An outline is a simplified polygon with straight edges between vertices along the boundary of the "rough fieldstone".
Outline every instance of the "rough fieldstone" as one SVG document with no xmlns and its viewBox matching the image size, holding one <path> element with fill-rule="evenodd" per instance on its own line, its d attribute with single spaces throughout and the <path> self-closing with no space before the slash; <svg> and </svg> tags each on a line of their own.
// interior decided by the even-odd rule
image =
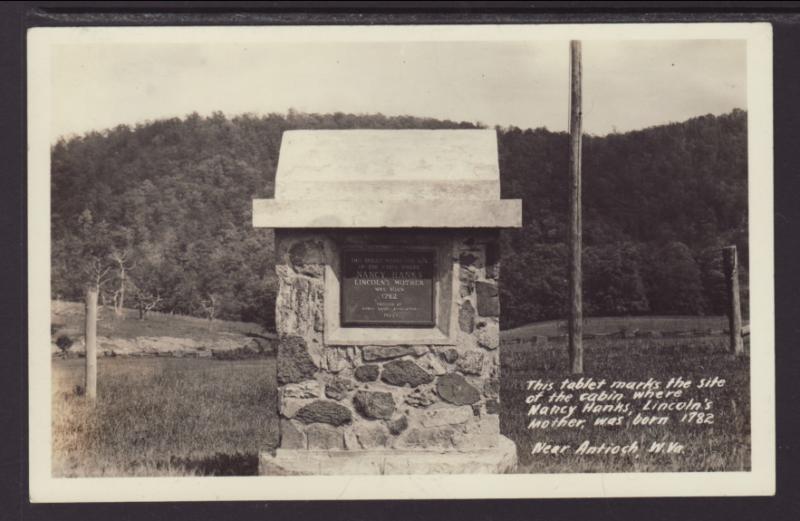
<svg viewBox="0 0 800 521">
<path fill-rule="evenodd" d="M 305 434 L 298 429 L 290 420 L 282 419 L 280 421 L 280 448 L 285 449 L 305 449 L 307 445 Z"/>
<path fill-rule="evenodd" d="M 461 266 L 459 273 L 459 279 L 462 284 L 470 284 L 474 283 L 477 279 L 477 275 L 476 271 L 467 267 Z"/>
<path fill-rule="evenodd" d="M 493 321 L 481 321 L 477 323 L 475 334 L 478 344 L 482 347 L 489 350 L 493 350 L 498 348 L 500 343 L 499 336 L 499 326 L 497 322 Z"/>
<path fill-rule="evenodd" d="M 499 353 L 496 349 L 495 351 L 487 352 L 484 359 L 483 370 L 481 374 L 484 378 L 499 378 L 500 374 L 500 366 Z"/>
<path fill-rule="evenodd" d="M 350 367 L 350 361 L 347 355 L 347 350 L 342 348 L 328 347 L 325 352 L 326 360 L 328 371 L 335 373 L 341 372 L 343 370 Z"/>
<path fill-rule="evenodd" d="M 486 401 L 486 413 L 489 414 L 499 414 L 499 403 L 497 399 L 490 399 Z"/>
<path fill-rule="evenodd" d="M 321 277 L 323 274 L 325 260 L 324 249 L 322 242 L 314 240 L 307 240 L 294 243 L 289 250 L 289 259 L 294 270 L 298 273 L 313 277 Z"/>
<path fill-rule="evenodd" d="M 459 307 L 459 326 L 461 330 L 467 333 L 472 333 L 474 329 L 475 319 L 475 310 L 470 301 L 466 301 Z"/>
<path fill-rule="evenodd" d="M 445 361 L 449 363 L 454 363 L 459 359 L 459 354 L 457 350 L 453 348 L 445 350 L 442 355 Z"/>
<path fill-rule="evenodd" d="M 401 416 L 386 423 L 387 427 L 392 434 L 397 435 L 403 432 L 408 426 L 408 420 L 406 416 Z"/>
<path fill-rule="evenodd" d="M 275 321 L 280 336 L 304 336 L 312 331 L 316 322 L 321 319 L 323 308 L 323 301 L 324 287 L 321 280 L 298 276 L 293 276 L 286 278 L 281 278 L 277 297 L 275 310 L 276 314 Z"/>
<path fill-rule="evenodd" d="M 395 409 L 395 404 L 392 393 L 384 392 L 357 391 L 354 396 L 353 402 L 357 411 L 363 416 L 369 419 L 390 419 Z"/>
<path fill-rule="evenodd" d="M 362 449 L 358 441 L 355 433 L 350 429 L 345 429 L 343 434 L 343 438 L 344 446 L 347 450 L 357 450 Z"/>
<path fill-rule="evenodd" d="M 362 350 L 362 354 L 365 361 L 372 361 L 387 360 L 408 355 L 420 356 L 429 351 L 427 346 L 413 345 L 415 346 L 405 345 L 399 345 L 395 346 L 365 346 Z"/>
<path fill-rule="evenodd" d="M 484 380 L 483 391 L 486 396 L 492 398 L 497 398 L 499 395 L 500 387 L 500 383 L 499 378 L 491 378 Z"/>
<path fill-rule="evenodd" d="M 283 385 L 300 382 L 306 380 L 311 379 L 317 370 L 307 350 L 307 346 L 305 340 L 300 337 L 293 336 L 281 338 L 278 345 L 277 364 L 277 381 L 279 385 Z"/>
<path fill-rule="evenodd" d="M 479 391 L 469 384 L 464 377 L 458 374 L 451 373 L 438 377 L 436 384 L 436 391 L 441 398 L 450 403 L 457 405 L 470 405 L 479 401 L 480 397 Z"/>
<path fill-rule="evenodd" d="M 447 371 L 446 367 L 437 356 L 432 353 L 428 353 L 417 360 L 417 362 L 422 368 L 431 374 L 438 376 L 446 373 Z"/>
<path fill-rule="evenodd" d="M 420 417 L 420 421 L 423 427 L 439 427 L 449 425 L 456 425 L 465 423 L 471 420 L 474 415 L 471 407 L 466 405 L 459 407 L 442 407 L 426 410 Z"/>
<path fill-rule="evenodd" d="M 405 399 L 405 403 L 414 407 L 422 408 L 427 407 L 434 403 L 436 401 L 429 391 L 424 391 L 420 389 L 416 389 L 408 395 L 407 395 Z"/>
<path fill-rule="evenodd" d="M 468 423 L 466 427 L 466 434 L 486 434 L 494 436 L 500 436 L 500 421 L 499 416 L 495 415 L 481 417 L 479 420 Z"/>
<path fill-rule="evenodd" d="M 358 381 L 363 382 L 369 382 L 376 381 L 379 375 L 379 366 L 371 364 L 368 364 L 357 367 L 354 372 L 354 376 Z"/>
<path fill-rule="evenodd" d="M 334 402 L 317 400 L 301 408 L 295 415 L 294 418 L 307 424 L 314 423 L 325 423 L 337 426 L 342 425 L 351 421 L 352 417 L 350 410 L 347 408 Z"/>
<path fill-rule="evenodd" d="M 343 449 L 344 445 L 343 433 L 339 430 L 329 425 L 319 423 L 315 423 L 306 427 L 306 434 L 308 442 L 308 450 L 320 450 Z"/>
<path fill-rule="evenodd" d="M 299 398 L 304 399 L 317 398 L 321 396 L 322 392 L 321 384 L 315 380 L 308 380 L 299 383 L 287 384 L 281 387 L 279 391 L 284 398 Z"/>
<path fill-rule="evenodd" d="M 396 445 L 399 448 L 451 448 L 455 445 L 456 432 L 452 427 L 441 427 L 429 428 L 415 427 L 409 429 L 405 436 L 399 439 Z"/>
<path fill-rule="evenodd" d="M 379 424 L 371 424 L 369 425 L 358 425 L 353 428 L 356 437 L 361 448 L 366 449 L 385 448 L 389 438 L 383 426 Z"/>
<path fill-rule="evenodd" d="M 283 396 L 283 394 L 279 392 L 279 400 L 278 407 L 280 415 L 286 418 L 293 418 L 301 408 L 311 403 L 313 399 L 292 398 Z"/>
<path fill-rule="evenodd" d="M 324 313 L 321 305 L 314 310 L 314 331 L 320 333 L 324 332 Z"/>
<path fill-rule="evenodd" d="M 325 392 L 326 397 L 336 400 L 341 400 L 345 398 L 348 392 L 354 388 L 355 384 L 349 379 L 339 377 L 335 377 L 331 382 L 326 385 Z"/>
<path fill-rule="evenodd" d="M 346 355 L 349 362 L 351 366 L 358 365 L 361 361 L 361 357 L 360 350 L 353 346 L 348 346 L 346 349 Z"/>
<path fill-rule="evenodd" d="M 469 269 L 462 266 L 460 269 L 459 282 L 460 280 L 460 296 L 465 297 L 471 295 L 474 291 L 475 287 L 475 283 L 477 276 L 474 271 Z"/>
<path fill-rule="evenodd" d="M 399 386 L 403 386 L 407 384 L 412 387 L 416 387 L 422 384 L 433 382 L 433 377 L 421 368 L 415 363 L 409 360 L 395 360 L 384 365 L 381 375 L 382 381 L 391 385 Z"/>
<path fill-rule="evenodd" d="M 457 366 L 460 371 L 466 374 L 476 375 L 480 375 L 482 370 L 484 359 L 484 353 L 477 351 L 469 351 L 462 354 L 458 361 Z"/>
<path fill-rule="evenodd" d="M 477 302 L 478 314 L 485 317 L 494 317 L 499 316 L 500 310 L 498 291 L 497 284 L 483 281 L 478 281 L 476 284 Z"/>
<path fill-rule="evenodd" d="M 496 446 L 499 441 L 500 434 L 499 423 L 499 416 L 495 415 L 481 417 L 479 420 L 467 423 L 464 432 L 457 432 L 454 438 L 455 446 L 460 449 L 475 449 Z"/>
</svg>

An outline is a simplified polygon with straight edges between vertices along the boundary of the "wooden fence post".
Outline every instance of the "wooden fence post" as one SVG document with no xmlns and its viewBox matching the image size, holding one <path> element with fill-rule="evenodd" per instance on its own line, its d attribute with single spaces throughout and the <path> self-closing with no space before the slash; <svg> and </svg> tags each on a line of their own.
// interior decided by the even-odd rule
<svg viewBox="0 0 800 521">
<path fill-rule="evenodd" d="M 96 287 L 88 287 L 86 293 L 85 316 L 85 395 L 92 400 L 96 399 L 97 377 L 97 304 L 98 291 Z"/>
<path fill-rule="evenodd" d="M 742 325 L 739 289 L 738 272 L 738 265 L 737 250 L 735 245 L 723 248 L 723 261 L 729 305 L 728 311 L 730 340 L 729 349 L 734 355 L 743 355 Z"/>
</svg>

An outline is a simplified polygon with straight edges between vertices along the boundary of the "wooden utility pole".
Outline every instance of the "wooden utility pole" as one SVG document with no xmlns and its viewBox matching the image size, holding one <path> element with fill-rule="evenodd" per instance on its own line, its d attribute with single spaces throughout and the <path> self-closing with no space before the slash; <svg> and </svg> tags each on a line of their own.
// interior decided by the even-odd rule
<svg viewBox="0 0 800 521">
<path fill-rule="evenodd" d="M 570 119 L 569 123 L 570 143 L 569 170 L 569 253 L 568 264 L 569 294 L 568 345 L 571 370 L 573 374 L 583 374 L 582 315 L 582 262 L 581 179 L 582 122 L 581 87 L 581 41 L 570 41 Z"/>
<path fill-rule="evenodd" d="M 734 245 L 723 248 L 723 260 L 729 306 L 728 310 L 730 343 L 729 348 L 730 352 L 738 356 L 743 354 L 742 324 L 740 302 L 738 274 L 738 268 L 737 247 Z"/>
<path fill-rule="evenodd" d="M 96 287 L 88 287 L 86 293 L 85 316 L 85 395 L 92 400 L 96 399 L 97 376 L 97 303 L 98 291 Z"/>
</svg>

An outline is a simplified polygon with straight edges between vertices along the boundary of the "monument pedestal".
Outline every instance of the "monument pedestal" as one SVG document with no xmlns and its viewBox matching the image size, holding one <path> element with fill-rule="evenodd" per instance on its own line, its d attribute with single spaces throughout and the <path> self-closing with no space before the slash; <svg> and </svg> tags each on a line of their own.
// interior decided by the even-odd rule
<svg viewBox="0 0 800 521">
<path fill-rule="evenodd" d="M 275 228 L 276 271 L 279 283 L 276 302 L 278 409 L 280 420 L 280 445 L 274 454 L 263 453 L 260 458 L 261 474 L 444 474 L 509 472 L 516 462 L 516 448 L 499 430 L 499 228 L 521 225 L 521 202 L 501 200 L 495 132 L 486 130 L 402 131 L 291 131 L 284 134 L 276 180 L 275 199 L 254 201 L 253 225 Z"/>
<path fill-rule="evenodd" d="M 504 436 L 500 436 L 496 447 L 489 447 L 458 450 L 437 450 L 429 449 L 331 450 L 277 449 L 275 454 L 264 452 L 260 453 L 259 468 L 260 475 L 385 475 L 400 474 L 404 475 L 421 474 L 484 474 L 507 473 L 513 471 L 517 462 L 516 445 Z"/>
</svg>

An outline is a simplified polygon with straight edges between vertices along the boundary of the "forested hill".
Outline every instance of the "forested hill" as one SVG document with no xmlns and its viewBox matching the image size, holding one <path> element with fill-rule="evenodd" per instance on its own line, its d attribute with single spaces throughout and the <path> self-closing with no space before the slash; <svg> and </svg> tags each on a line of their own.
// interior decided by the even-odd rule
<svg viewBox="0 0 800 521">
<path fill-rule="evenodd" d="M 288 115 L 184 117 L 116 128 L 58 142 L 52 149 L 52 296 L 79 300 L 87 282 L 100 280 L 104 297 L 110 302 L 124 284 L 127 308 L 146 301 L 165 311 L 203 316 L 212 306 L 216 317 L 270 323 L 275 287 L 271 232 L 251 226 L 251 199 L 271 197 L 282 132 L 289 129 L 390 128 L 473 128 L 474 124 L 405 117 L 299 114 L 291 111 Z M 744 273 L 747 265 L 747 175 L 746 112 L 737 110 L 723 116 L 704 116 L 683 122 L 621 134 L 585 138 L 583 150 L 585 307 L 588 315 L 722 313 L 724 301 L 718 247 L 732 243 L 738 244 Z M 565 266 L 567 135 L 542 129 L 497 129 L 503 197 L 523 199 L 524 228 L 503 233 L 502 299 L 505 327 L 563 316 L 566 300 Z"/>
</svg>

